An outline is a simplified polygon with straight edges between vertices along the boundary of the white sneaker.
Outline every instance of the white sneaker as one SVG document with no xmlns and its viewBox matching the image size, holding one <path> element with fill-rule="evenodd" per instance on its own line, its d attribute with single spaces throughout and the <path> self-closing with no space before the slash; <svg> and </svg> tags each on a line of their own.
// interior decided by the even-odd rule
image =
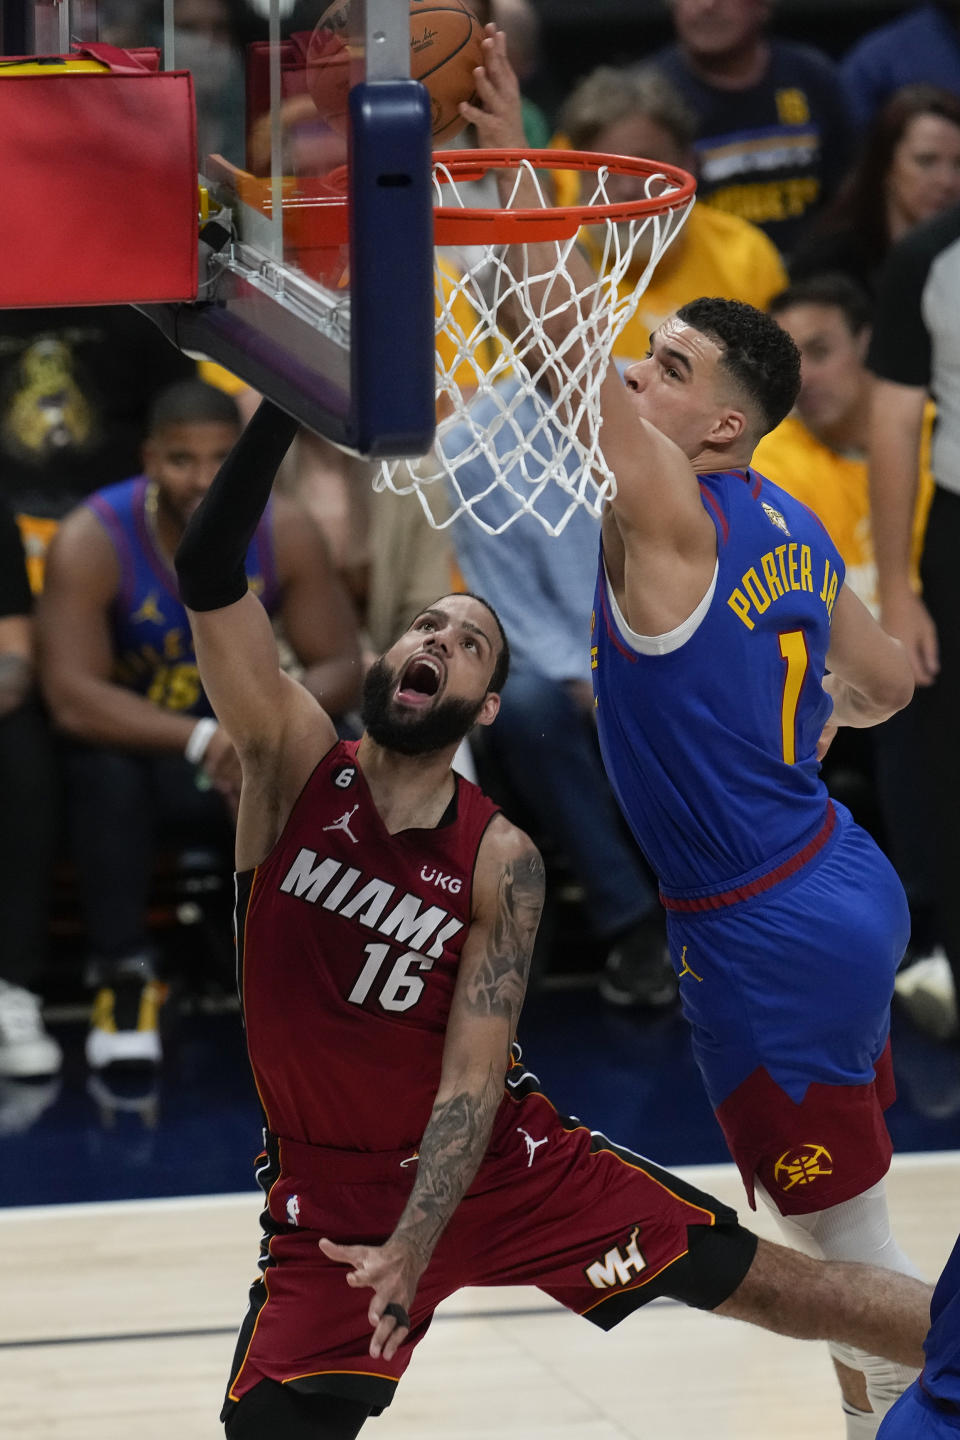
<svg viewBox="0 0 960 1440">
<path fill-rule="evenodd" d="M 138 981 L 118 980 L 113 985 L 101 988 L 95 997 L 85 1049 L 88 1063 L 95 1071 L 114 1064 L 159 1065 L 163 1057 L 158 1025 L 159 1011 L 166 996 L 166 987 L 155 981 L 144 984 Z"/>
<path fill-rule="evenodd" d="M 0 1079 L 0 1136 L 5 1137 L 24 1133 L 31 1128 L 56 1101 L 62 1087 L 62 1076 L 56 1076 L 30 1080 Z"/>
<path fill-rule="evenodd" d="M 62 1063 L 62 1052 L 60 1046 L 46 1031 L 42 1019 L 40 998 L 25 989 L 0 980 L 0 1076 L 20 1078 L 49 1076 L 58 1072 Z"/>
<path fill-rule="evenodd" d="M 952 970 L 944 950 L 938 946 L 930 955 L 916 962 L 897 974 L 894 983 L 895 992 L 915 1024 L 921 1029 L 939 1039 L 949 1039 L 958 1033 L 958 1006 Z"/>
</svg>

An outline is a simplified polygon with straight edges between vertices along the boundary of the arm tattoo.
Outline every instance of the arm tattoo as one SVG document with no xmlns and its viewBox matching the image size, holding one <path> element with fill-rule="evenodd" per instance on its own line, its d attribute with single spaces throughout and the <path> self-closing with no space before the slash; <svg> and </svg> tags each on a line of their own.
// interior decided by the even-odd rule
<svg viewBox="0 0 960 1440">
<path fill-rule="evenodd" d="M 531 851 L 518 859 L 508 862 L 501 873 L 497 899 L 497 913 L 488 938 L 484 960 L 471 980 L 466 997 L 470 1009 L 476 1014 L 508 1016 L 516 1023 L 522 1003 L 544 895 L 544 866 L 538 851 Z"/>
<path fill-rule="evenodd" d="M 491 1067 L 481 1094 L 463 1092 L 435 1104 L 420 1146 L 416 1183 L 394 1233 L 402 1237 L 415 1248 L 426 1264 L 438 1239 L 472 1180 L 485 1153 L 494 1117 L 502 1097 L 503 1083 L 501 1067 Z"/>
<path fill-rule="evenodd" d="M 487 1147 L 493 1123 L 503 1092 L 502 1066 L 491 1066 L 479 1091 L 467 1090 L 435 1103 L 420 1146 L 417 1180 L 394 1234 L 413 1246 L 426 1264 L 439 1237 L 475 1175 Z M 503 866 L 498 886 L 496 914 L 486 945 L 485 956 L 468 988 L 465 1001 L 473 1013 L 485 1016 L 506 1016 L 514 1026 L 522 1003 L 544 892 L 544 867 L 539 853 L 533 850 Z"/>
</svg>

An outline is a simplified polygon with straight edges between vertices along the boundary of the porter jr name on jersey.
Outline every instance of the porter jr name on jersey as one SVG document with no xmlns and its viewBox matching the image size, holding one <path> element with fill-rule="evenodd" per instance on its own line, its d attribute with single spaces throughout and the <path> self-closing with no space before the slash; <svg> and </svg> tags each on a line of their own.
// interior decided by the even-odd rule
<svg viewBox="0 0 960 1440">
<path fill-rule="evenodd" d="M 742 576 L 739 586 L 734 587 L 727 599 L 727 604 L 750 631 L 755 628 L 755 616 L 763 614 L 775 602 L 791 591 L 805 591 L 817 594 L 830 618 L 840 584 L 840 577 L 828 557 L 824 559 L 822 580 L 818 573 L 816 593 L 811 546 L 806 544 L 791 542 L 779 545 L 761 556 L 757 565 L 749 568 Z"/>
</svg>

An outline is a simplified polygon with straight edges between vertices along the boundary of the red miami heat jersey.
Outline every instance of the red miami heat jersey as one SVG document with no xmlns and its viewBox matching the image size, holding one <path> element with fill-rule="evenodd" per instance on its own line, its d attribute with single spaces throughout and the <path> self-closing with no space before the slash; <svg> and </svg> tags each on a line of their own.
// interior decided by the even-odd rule
<svg viewBox="0 0 960 1440">
<path fill-rule="evenodd" d="M 270 1132 L 314 1145 L 365 1151 L 415 1148 L 426 1126 L 439 1083 L 445 1031 L 463 943 L 469 928 L 475 859 L 484 833 L 497 808 L 477 787 L 457 776 L 454 799 L 437 828 L 387 833 L 356 758 L 357 742 L 336 744 L 313 771 L 269 857 L 254 870 L 237 875 L 238 972 L 250 1061 Z"/>
</svg>

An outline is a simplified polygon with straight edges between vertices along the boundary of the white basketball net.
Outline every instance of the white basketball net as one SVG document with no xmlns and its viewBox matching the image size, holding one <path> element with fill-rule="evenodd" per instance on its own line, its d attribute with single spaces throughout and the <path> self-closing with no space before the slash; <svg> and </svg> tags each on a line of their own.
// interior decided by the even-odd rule
<svg viewBox="0 0 960 1440">
<path fill-rule="evenodd" d="M 490 534 L 500 533 L 529 511 L 551 535 L 558 535 L 579 506 L 597 515 L 616 491 L 615 479 L 600 450 L 600 390 L 617 338 L 634 313 L 658 261 L 683 224 L 693 200 L 655 214 L 590 228 L 600 252 L 597 283 L 575 293 L 565 266 L 577 236 L 550 243 L 554 261 L 546 275 L 565 277 L 560 285 L 535 284 L 545 273 L 529 273 L 529 247 L 523 246 L 523 263 L 507 264 L 504 247 L 480 246 L 457 250 L 453 268 L 439 257 L 436 269 L 438 434 L 433 451 L 421 461 L 384 461 L 373 485 L 403 494 L 416 493 L 432 527 L 441 530 L 465 514 Z M 545 335 L 544 322 L 560 306 L 576 305 L 576 325 L 558 349 Z M 585 191 L 592 185 L 591 205 L 608 204 L 608 168 L 584 175 Z M 467 208 L 454 178 L 434 178 L 439 204 Z M 668 206 L 671 191 L 666 176 L 651 175 L 645 182 L 647 195 Z M 648 258 L 636 283 L 619 291 L 636 252 Z M 523 161 L 526 172 L 534 178 L 543 206 L 550 206 L 536 169 Z M 498 311 L 510 304 L 511 334 L 498 325 Z"/>
</svg>

